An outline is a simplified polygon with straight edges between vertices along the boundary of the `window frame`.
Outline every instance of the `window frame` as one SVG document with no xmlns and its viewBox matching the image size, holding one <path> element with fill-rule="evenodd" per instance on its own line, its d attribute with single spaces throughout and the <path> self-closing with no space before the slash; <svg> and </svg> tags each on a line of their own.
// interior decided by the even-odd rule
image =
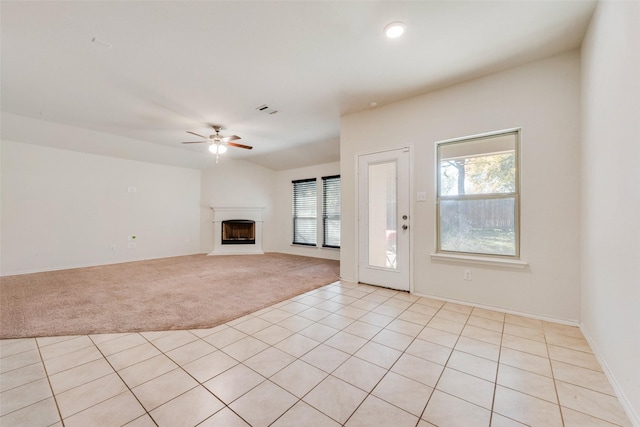
<svg viewBox="0 0 640 427">
<path fill-rule="evenodd" d="M 293 245 L 299 245 L 313 247 L 317 247 L 318 241 L 318 208 L 317 203 L 318 199 L 317 178 L 313 178 L 301 179 L 292 181 L 292 233 L 291 240 Z M 308 183 L 309 182 L 314 182 L 315 202 L 315 212 L 313 217 L 302 217 L 297 215 L 296 190 L 296 184 Z M 301 242 L 296 242 L 296 231 L 297 219 L 301 218 L 310 219 L 315 219 L 315 234 L 313 243 Z"/>
<path fill-rule="evenodd" d="M 435 161 L 436 187 L 435 191 L 436 201 L 435 205 L 436 227 L 435 233 L 436 239 L 436 254 L 447 256 L 469 256 L 480 259 L 484 258 L 489 259 L 520 260 L 521 238 L 520 204 L 521 194 L 521 127 L 502 130 L 435 142 Z M 485 139 L 510 134 L 515 134 L 515 160 L 514 164 L 515 170 L 515 191 L 508 193 L 495 193 L 445 196 L 441 196 L 440 147 Z M 465 201 L 507 199 L 514 199 L 514 213 L 515 255 L 444 250 L 441 245 L 441 214 L 440 209 L 441 201 L 454 200 Z"/>
<path fill-rule="evenodd" d="M 333 245 L 327 244 L 327 220 L 331 219 L 336 220 L 336 215 L 333 215 L 330 219 L 326 211 L 327 201 L 327 181 L 331 180 L 335 182 L 337 179 L 338 191 L 338 203 L 341 204 L 341 177 L 338 173 L 338 175 L 334 175 L 321 177 L 322 187 L 322 247 L 327 248 L 340 249 L 341 245 Z M 337 219 L 341 225 L 341 212 L 339 211 L 337 215 Z M 341 235 L 340 237 L 340 244 L 341 242 Z"/>
</svg>

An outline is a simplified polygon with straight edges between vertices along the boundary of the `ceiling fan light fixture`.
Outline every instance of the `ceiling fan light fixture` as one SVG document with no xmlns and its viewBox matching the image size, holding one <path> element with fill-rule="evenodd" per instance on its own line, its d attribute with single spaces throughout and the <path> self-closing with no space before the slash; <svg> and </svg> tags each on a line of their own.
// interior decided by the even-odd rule
<svg viewBox="0 0 640 427">
<path fill-rule="evenodd" d="M 209 151 L 215 154 L 222 154 L 226 152 L 227 151 L 227 147 L 223 145 L 215 144 L 211 144 L 209 147 Z"/>
<path fill-rule="evenodd" d="M 399 21 L 389 23 L 386 27 L 385 25 L 384 31 L 385 35 L 389 38 L 397 38 L 401 36 L 405 31 L 406 27 L 404 23 Z"/>
</svg>

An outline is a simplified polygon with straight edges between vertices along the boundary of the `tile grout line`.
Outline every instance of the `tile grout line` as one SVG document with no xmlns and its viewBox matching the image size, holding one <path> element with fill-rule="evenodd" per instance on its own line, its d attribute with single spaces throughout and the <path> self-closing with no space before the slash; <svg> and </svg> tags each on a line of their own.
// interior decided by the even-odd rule
<svg viewBox="0 0 640 427">
<path fill-rule="evenodd" d="M 4 375 L 18 370 L 30 367 L 35 365 L 39 365 L 44 367 L 44 364 L 40 354 L 39 355 L 39 360 L 35 362 L 6 371 L 1 373 L 0 375 Z M 39 378 L 34 380 L 15 386 L 5 390 L 1 390 L 0 393 L 3 393 L 25 385 L 31 384 L 44 378 Z M 6 357 L 10 357 L 33 351 L 34 349 L 30 350 L 22 351 Z M 27 340 L 32 339 L 36 339 L 34 338 L 21 338 Z M 0 366 L 1 362 L 2 358 L 0 358 Z M 8 413 L 3 415 L 1 416 L 8 415 Z M 13 411 L 9 413 L 16 412 Z M 45 375 L 46 377 L 46 370 Z"/>
<path fill-rule="evenodd" d="M 266 376 L 265 379 L 236 398 L 228 404 L 219 397 L 205 386 L 204 384 L 199 381 L 183 368 L 181 364 L 178 363 L 165 353 L 161 351 L 161 353 L 178 365 L 184 372 L 192 378 L 209 393 L 221 402 L 224 406 L 223 408 L 217 411 L 210 415 L 199 423 L 198 425 L 202 423 L 208 419 L 214 416 L 224 409 L 227 409 L 233 413 L 249 425 L 251 424 L 241 415 L 235 411 L 230 407 L 230 404 L 236 401 L 265 382 L 269 380 Z M 198 337 L 198 339 L 203 341 L 207 343 L 216 349 L 216 351 L 221 351 L 226 355 L 232 358 L 239 363 L 219 373 L 213 377 L 206 380 L 205 382 L 225 373 L 237 366 L 242 365 L 261 376 L 264 376 L 250 367 L 244 364 L 244 362 L 238 360 L 229 355 L 220 348 L 219 348 L 214 345 L 209 343 L 202 338 Z M 243 333 L 243 332 L 233 326 L 223 323 L 231 328 Z M 205 355 L 188 363 L 192 363 L 209 355 Z M 227 345 L 231 345 L 236 342 L 241 341 L 239 340 L 232 342 Z M 253 337 L 253 334 L 245 334 L 248 336 Z M 256 354 L 256 355 L 261 353 L 267 349 L 265 349 Z M 183 347 L 179 346 L 171 350 L 171 351 L 181 347 Z M 178 397 L 178 395 L 172 399 L 168 401 L 170 401 Z M 159 406 L 159 407 L 167 403 L 166 402 Z M 192 334 L 196 337 L 198 335 Z M 240 339 L 247 338 L 244 337 Z M 287 411 L 290 409 L 288 407 Z"/>
<path fill-rule="evenodd" d="M 339 421 L 309 404 L 312 407 L 317 410 L 324 415 L 333 420 L 344 426 L 348 421 L 355 413 L 362 404 L 371 394 L 371 393 L 375 388 L 384 378 L 390 371 L 393 366 L 393 365 L 387 369 L 382 367 L 381 368 L 386 370 L 387 371 L 380 379 L 372 388 L 371 391 L 367 392 L 356 386 L 338 377 L 333 376 L 333 373 L 348 361 L 351 357 L 355 357 L 366 362 L 371 363 L 363 359 L 362 359 L 354 354 L 346 353 L 350 355 L 349 356 L 345 361 L 341 363 L 329 373 L 327 373 L 327 376 L 321 381 L 304 394 L 301 398 L 300 397 L 296 403 L 296 404 L 301 401 L 303 401 L 304 397 L 308 395 L 314 390 L 323 382 L 329 377 L 333 377 L 337 380 L 344 382 L 349 385 L 363 391 L 363 392 L 368 393 L 367 394 L 363 400 L 356 407 L 344 423 L 340 423 L 340 421 Z M 376 308 L 381 305 L 393 298 L 395 295 L 392 296 L 390 296 L 385 300 L 383 302 L 377 303 L 377 305 L 371 309 L 367 310 L 366 309 L 367 313 L 355 319 L 348 325 L 339 330 L 336 334 L 335 334 L 331 336 L 335 336 L 337 333 L 342 332 L 349 326 L 357 321 L 361 321 L 359 319 L 372 312 L 374 308 Z M 324 344 L 329 339 L 328 337 L 325 341 L 321 342 L 316 346 L 305 353 L 295 360 L 299 360 L 304 363 L 308 363 L 303 360 L 301 360 L 301 357 L 308 353 L 312 351 L 320 345 Z M 362 300 L 367 296 L 377 291 L 372 291 L 363 296 L 356 299 L 356 301 L 355 301 L 350 304 L 345 305 L 346 308 L 346 306 L 350 306 L 355 302 L 361 300 Z M 377 333 L 367 340 L 367 343 L 373 342 L 372 339 L 376 336 L 386 328 L 386 325 L 385 327 L 381 327 L 381 330 L 377 332 Z M 286 411 L 280 415 L 277 419 L 273 421 L 274 423 L 283 416 L 286 412 Z M 363 321 L 363 322 L 375 327 L 380 327 L 377 325 L 373 324 Z M 366 345 L 367 344 L 363 344 L 356 352 L 360 349 Z M 386 402 L 389 404 L 393 406 L 398 407 L 389 402 Z M 315 324 L 319 323 L 321 319 L 317 321 L 315 321 Z M 397 408 L 400 409 L 410 414 L 410 413 L 401 408 Z M 330 315 L 336 313 L 335 311 L 330 313 Z M 398 316 L 396 316 L 392 319 L 396 320 Z M 329 345 L 325 344 L 326 345 L 330 347 L 335 349 L 335 348 Z M 406 311 L 408 308 L 408 306 L 406 310 L 405 308 L 402 312 Z M 380 366 L 373 363 L 372 362 L 373 365 L 378 366 Z M 384 345 L 379 343 L 374 342 L 375 343 L 377 344 Z M 336 297 L 340 295 L 341 294 L 337 294 Z M 339 349 L 335 350 L 341 351 L 343 351 Z M 367 300 L 367 301 L 372 302 L 372 301 Z M 387 346 L 385 344 L 385 347 L 389 347 Z M 281 370 L 286 368 L 286 367 L 281 369 Z M 312 307 L 316 307 L 314 306 L 309 306 Z M 311 326 L 313 325 L 309 325 L 309 327 Z M 412 303 L 410 306 L 413 305 Z M 320 368 L 315 367 L 318 369 Z M 334 298 L 329 299 L 330 300 Z M 404 352 L 401 353 L 404 354 Z"/>
<path fill-rule="evenodd" d="M 182 364 L 179 363 L 173 359 L 164 351 L 154 344 L 152 340 L 143 335 L 143 333 L 137 333 L 148 343 L 160 352 L 160 354 L 166 357 L 179 367 L 166 372 L 170 372 L 179 368 L 181 370 L 187 375 L 193 379 L 197 384 L 195 387 L 191 388 L 161 404 L 156 408 L 154 410 L 175 399 L 201 386 L 209 393 L 221 402 L 225 407 L 215 412 L 205 419 L 200 422 L 202 422 L 221 411 L 222 409 L 226 408 L 230 410 L 246 422 L 247 421 L 234 411 L 223 401 L 217 396 L 204 386 L 204 384 L 199 381 L 183 368 Z M 120 375 L 116 369 L 112 366 L 108 360 L 107 361 L 112 367 L 132 394 L 140 404 L 146 413 L 156 426 L 158 425 L 154 418 L 152 417 L 150 413 L 140 401 L 137 396 L 122 377 Z M 171 351 L 197 341 L 200 340 L 205 342 L 210 345 L 217 351 L 221 351 L 223 350 L 209 343 L 202 338 L 195 334 L 189 330 L 180 330 L 187 332 L 196 337 L 196 340 L 190 342 L 171 349 Z M 149 382 L 161 376 L 167 374 L 163 373 L 142 383 L 137 385 L 136 387 Z M 208 355 L 204 355 L 200 357 L 193 360 L 192 362 L 200 359 Z M 229 368 L 218 374 L 219 375 L 233 368 Z M 141 361 L 129 366 L 133 366 L 144 361 Z M 167 331 L 168 332 L 165 336 L 174 331 Z M 159 339 L 163 336 L 156 338 Z"/>
<path fill-rule="evenodd" d="M 557 385 L 551 357 L 549 351 L 547 337 L 546 332 L 544 327 L 544 323 L 541 323 L 544 340 L 545 348 L 549 365 L 552 380 L 557 401 L 558 408 L 560 415 L 560 420 L 565 427 L 564 416 L 560 402 L 559 394 L 557 389 Z"/>
<path fill-rule="evenodd" d="M 432 392 L 427 401 L 419 418 L 419 420 L 424 420 L 429 423 L 424 417 L 428 405 L 432 398 L 438 384 L 443 376 L 449 362 L 457 344 L 461 336 L 463 331 L 467 324 L 473 310 L 473 308 L 465 322 L 462 329 L 458 335 L 449 355 L 437 380 L 432 388 Z M 432 317 L 427 323 L 423 329 L 427 327 L 440 311 L 444 309 L 446 302 L 444 302 Z M 464 399 L 457 396 L 453 396 L 461 400 L 468 402 Z M 441 391 L 442 393 L 449 394 L 443 391 Z M 473 402 L 469 402 L 470 403 L 475 405 Z"/>
<path fill-rule="evenodd" d="M 265 378 L 265 380 L 261 382 L 234 399 L 233 401 L 228 404 L 223 401 L 217 396 L 212 392 L 205 387 L 203 383 L 201 383 L 194 377 L 190 374 L 179 364 L 169 356 L 157 347 L 150 341 L 148 340 L 150 344 L 154 345 L 154 347 L 158 349 L 161 353 L 167 357 L 175 363 L 186 373 L 195 380 L 198 384 L 203 386 L 210 393 L 224 404 L 224 407 L 231 411 L 248 424 L 249 424 L 247 420 L 245 420 L 242 416 L 232 409 L 229 405 L 242 397 L 262 384 L 268 381 L 273 384 L 277 387 L 283 388 L 269 379 L 271 377 L 264 377 L 261 373 L 256 371 L 249 366 L 245 365 L 244 361 L 235 360 L 239 363 L 233 367 L 240 365 L 244 366 L 259 375 Z M 250 357 L 252 357 L 265 351 L 269 348 L 274 346 L 253 336 L 255 333 L 267 328 L 260 329 L 252 334 L 248 334 L 239 329 L 236 328 L 235 325 L 230 325 L 229 323 L 225 323 L 228 327 L 240 332 L 244 334 L 248 337 L 252 337 L 255 339 L 260 341 L 269 346 L 261 351 Z M 300 360 L 305 363 L 307 363 L 301 360 L 301 357 L 310 352 L 323 343 L 319 342 L 318 344 L 300 356 L 290 363 L 286 365 L 271 375 L 272 376 L 276 374 L 292 364 L 293 363 L 298 360 Z M 198 335 L 192 334 L 199 339 L 204 341 L 216 349 L 216 351 L 221 351 L 225 354 L 232 358 L 234 356 L 229 355 L 221 348 L 219 348 L 214 345 L 209 343 L 202 338 L 197 336 Z M 303 399 L 299 397 L 294 404 L 281 414 L 277 419 L 272 422 L 274 422 L 281 417 L 300 401 Z M 215 376 L 211 378 L 213 378 L 226 372 L 233 368 L 232 367 L 222 372 L 219 373 Z M 268 327 L 278 324 L 267 320 L 267 322 L 272 323 Z M 297 314 L 290 313 L 288 317 L 292 317 Z M 236 342 L 241 341 L 239 340 L 232 342 L 227 345 L 231 345 Z M 282 389 L 286 392 L 293 395 L 288 390 Z M 207 419 L 219 412 L 217 411 L 209 417 Z M 194 360 L 199 360 L 207 355 L 201 357 Z M 311 308 L 315 308 L 315 305 L 307 307 Z M 252 316 L 255 318 L 259 318 L 259 316 Z M 315 321 L 314 324 L 316 324 L 320 321 Z M 278 341 L 278 342 L 282 341 L 287 338 L 283 338 L 285 339 Z M 177 396 L 170 400 L 172 400 L 179 396 Z M 336 294 L 337 297 L 340 294 Z M 290 301 L 290 299 L 284 301 Z M 274 307 L 275 309 L 279 307 Z M 247 338 L 244 337 L 240 339 Z M 182 347 L 180 346 L 175 348 Z M 164 404 L 168 402 L 162 403 Z"/>
<path fill-rule="evenodd" d="M 416 423 L 416 427 L 419 425 L 421 420 L 424 420 L 423 416 L 424 416 L 427 407 L 436 389 L 438 383 L 443 374 L 447 364 L 450 358 L 453 353 L 453 347 L 443 366 L 442 370 L 435 383 L 431 388 L 431 392 L 424 405 Z M 446 303 L 443 303 L 429 320 L 425 324 L 417 335 L 413 339 L 411 342 L 405 349 L 400 357 L 406 353 L 406 349 L 418 339 L 419 334 L 423 332 L 425 328 L 429 325 L 433 319 L 443 308 Z M 388 373 L 392 369 L 395 364 L 390 367 Z M 409 307 L 407 307 L 403 313 L 407 311 Z M 412 305 L 417 303 L 416 299 Z M 457 343 L 459 336 L 456 342 Z M 455 343 L 454 346 L 455 349 Z"/>
<path fill-rule="evenodd" d="M 270 380 L 270 378 L 290 366 L 297 361 L 302 361 L 300 362 L 307 363 L 300 359 L 303 356 L 308 353 L 312 351 L 323 343 L 319 341 L 318 345 L 317 345 L 310 349 L 306 352 L 299 356 L 295 356 L 294 361 L 284 366 L 277 371 L 273 373 L 270 377 L 265 377 L 261 373 L 254 370 L 251 367 L 244 364 L 244 361 L 238 363 L 249 369 L 261 376 L 262 376 L 266 379 L 257 385 L 246 391 L 241 395 L 235 398 L 231 403 L 235 402 L 257 387 L 264 383 L 268 381 L 275 386 L 283 390 L 296 398 L 296 401 L 276 418 L 276 419 L 272 421 L 269 425 L 271 425 L 283 416 L 292 408 L 300 402 L 302 401 L 303 397 L 299 397 L 290 392 L 274 382 Z M 252 334 L 246 334 L 270 346 L 266 348 L 252 356 L 250 358 L 255 356 L 265 351 L 269 348 L 274 348 L 276 344 L 287 339 L 288 337 L 281 340 L 273 344 L 268 343 L 257 338 L 253 337 L 254 334 L 266 328 L 264 328 L 257 331 Z M 297 313 L 293 313 L 287 312 L 291 314 L 286 318 L 289 318 L 300 314 L 300 313 L 312 308 L 316 308 L 316 305 L 308 305 L 304 303 L 301 303 L 296 300 L 295 301 L 292 299 L 301 296 L 299 295 L 285 301 L 297 302 L 305 305 L 309 307 Z M 314 323 L 296 332 L 294 332 L 289 337 L 294 335 L 307 328 L 311 326 L 319 323 L 319 320 L 313 321 Z M 276 325 L 280 322 L 275 323 L 267 320 L 271 325 Z M 245 422 L 250 425 L 247 420 L 241 417 Z M 314 387 L 308 392 L 304 395 L 308 394 L 308 393 L 316 387 Z M 314 293 L 318 292 L 316 288 Z M 325 299 L 326 302 L 331 299 Z M 314 294 L 309 294 L 310 297 Z M 340 294 L 336 294 L 337 297 Z M 304 293 L 303 295 L 308 294 Z M 312 338 L 306 337 L 310 339 Z M 321 382 L 325 380 L 323 379 Z M 323 413 L 325 416 L 327 415 Z M 316 340 L 311 339 L 314 341 Z M 239 414 L 236 415 L 240 416 Z M 327 317 L 330 315 L 326 316 Z M 264 320 L 266 319 L 261 319 Z M 284 320 L 286 319 L 281 319 Z M 312 319 L 307 319 L 310 320 Z M 328 376 L 331 374 L 327 375 Z"/>
<path fill-rule="evenodd" d="M 91 337 L 92 336 L 87 335 L 104 359 L 109 365 L 113 369 L 114 373 L 118 376 L 127 389 L 136 400 L 149 418 L 156 426 L 158 425 L 149 412 L 140 401 L 137 396 L 122 377 L 116 368 L 114 367 L 100 348 Z M 148 342 L 150 342 L 140 332 L 135 332 Z M 139 418 L 138 417 L 134 419 L 127 422 L 127 424 Z M 105 401 L 115 397 L 114 395 L 110 398 L 105 400 Z M 90 408 L 86 408 L 82 411 L 89 409 Z M 98 404 L 90 406 L 92 407 Z M 121 351 L 126 351 L 125 349 Z"/>
<path fill-rule="evenodd" d="M 521 337 L 516 335 L 512 335 L 504 332 L 505 327 L 507 323 L 506 318 L 503 322 L 503 329 L 499 351 L 497 366 L 496 379 L 494 385 L 494 393 L 492 405 L 492 411 L 491 418 L 493 418 L 494 412 L 493 408 L 495 404 L 495 396 L 497 391 L 498 383 L 498 377 L 500 370 L 500 363 L 502 352 L 503 347 L 502 342 L 505 334 L 511 336 L 528 339 L 529 338 Z M 543 399 L 525 392 L 506 386 L 500 386 L 506 388 L 533 398 L 542 400 L 548 402 L 547 400 Z M 537 375 L 541 375 L 526 369 L 509 365 L 505 365 L 517 369 L 518 369 Z M 525 422 L 518 420 L 516 420 L 508 416 L 499 413 L 497 414 L 501 416 L 522 424 Z M 533 353 L 522 351 L 524 353 L 533 355 Z M 534 329 L 533 327 L 528 329 Z M 521 351 L 520 349 L 515 351 Z"/>
<path fill-rule="evenodd" d="M 388 368 L 382 368 L 387 370 L 386 371 L 385 373 L 371 389 L 370 391 L 366 392 L 367 393 L 364 399 L 357 406 L 351 414 L 343 424 L 344 425 L 349 421 L 362 405 L 366 399 L 370 397 L 371 396 L 373 391 L 383 380 L 389 373 L 393 367 L 397 362 L 405 353 L 405 351 L 402 351 L 401 354 L 392 365 Z M 394 321 L 398 319 L 399 314 L 398 316 L 395 316 L 392 321 L 391 321 L 367 341 L 367 343 L 369 343 L 373 342 L 381 345 L 385 345 L 384 344 L 378 343 L 372 340 L 374 338 L 383 331 L 386 330 L 386 326 L 387 326 Z M 410 414 L 414 415 L 409 412 L 397 406 L 390 402 L 386 402 L 389 404 Z M 375 308 L 394 298 L 395 295 L 386 299 L 383 303 L 379 303 Z M 405 349 L 414 342 L 416 338 L 414 337 L 411 342 Z M 404 313 L 409 308 L 407 307 L 400 313 Z M 355 356 L 355 353 L 351 356 L 360 359 L 360 358 L 356 356 Z M 418 417 L 417 425 L 420 421 L 420 417 Z M 368 309 L 368 313 L 371 313 L 373 309 L 369 310 Z M 345 362 L 339 366 L 342 366 L 346 361 Z M 367 344 L 364 344 L 361 348 Z M 337 367 L 334 371 L 338 369 Z M 414 305 L 412 304 L 408 306 Z M 360 317 L 364 317 L 364 314 L 363 316 Z M 377 399 L 377 396 L 373 396 L 376 397 Z M 378 325 L 373 325 L 376 326 Z M 388 347 L 391 348 L 393 347 Z"/>
<path fill-rule="evenodd" d="M 179 369 L 183 371 L 183 372 L 197 382 L 197 386 L 191 388 L 161 404 L 156 408 L 154 410 L 164 405 L 189 392 L 190 391 L 195 389 L 201 386 L 209 393 L 221 402 L 224 406 L 223 408 L 217 411 L 210 415 L 199 423 L 199 424 L 205 421 L 213 416 L 218 413 L 225 408 L 231 411 L 248 424 L 249 424 L 241 415 L 237 413 L 227 404 L 212 392 L 202 383 L 188 372 L 182 365 L 174 360 L 167 354 L 153 343 L 153 341 L 144 336 L 145 335 L 140 334 L 145 340 L 160 352 L 160 354 L 166 357 L 178 366 Z M 150 413 L 139 400 L 133 391 L 127 386 L 131 392 L 134 396 L 139 402 L 151 420 L 158 426 L 156 420 L 152 417 Z M 218 351 L 222 351 L 223 350 L 209 343 L 195 334 L 190 331 L 192 330 L 184 330 L 191 334 L 197 338 L 197 339 L 191 342 L 199 340 L 206 342 Z M 162 374 L 145 382 L 140 384 L 139 385 L 144 384 L 155 379 L 165 374 Z M 216 376 L 228 371 L 234 367 L 229 367 L 231 368 L 226 369 L 218 374 Z M 168 351 L 174 350 L 190 343 L 187 343 L 172 349 Z M 195 359 L 189 363 L 193 362 L 202 358 L 206 357 L 207 355 L 202 356 L 202 357 Z M 123 379 L 123 382 L 127 383 Z"/>
<path fill-rule="evenodd" d="M 291 392 L 283 388 L 277 384 L 270 380 L 270 378 L 288 367 L 297 361 L 302 361 L 300 362 L 307 363 L 300 358 L 309 353 L 324 343 L 319 341 L 318 344 L 304 353 L 299 356 L 295 356 L 295 359 L 290 363 L 284 366 L 277 371 L 273 373 L 270 377 L 265 377 L 261 373 L 256 371 L 252 368 L 244 363 L 246 361 L 238 361 L 240 365 L 244 366 L 259 375 L 266 379 L 234 399 L 231 403 L 235 402 L 262 384 L 268 381 L 275 386 L 281 389 L 295 397 L 296 397 L 296 401 L 273 421 L 271 424 L 275 423 L 279 419 L 287 413 L 292 407 L 296 405 L 303 400 L 303 398 L 315 388 L 315 386 L 308 392 L 304 396 L 299 398 L 291 393 Z M 275 344 L 276 344 L 287 339 L 288 337 L 281 340 L 273 344 L 271 344 L 253 336 L 256 333 L 266 328 L 261 329 L 257 331 L 252 334 L 248 334 L 236 328 L 232 325 L 227 325 L 230 327 L 238 331 L 246 334 L 247 336 L 252 337 L 264 343 L 269 346 L 261 351 L 250 357 L 250 358 L 255 356 L 265 351 L 269 348 L 275 348 Z M 299 333 L 302 330 L 319 323 L 319 320 L 316 320 L 310 325 L 296 332 L 289 330 L 289 331 L 293 332 L 289 337 Z M 230 405 L 223 402 L 227 408 L 233 412 L 237 415 L 244 421 L 250 425 L 247 420 L 246 420 L 241 416 L 228 406 Z M 304 310 L 305 311 L 312 308 L 316 308 L 316 305 L 308 305 L 304 303 L 299 303 L 309 307 Z M 290 313 L 290 316 L 286 317 L 288 318 L 299 315 L 302 311 L 297 313 Z M 298 301 L 292 299 L 301 296 L 299 295 L 285 301 L 298 302 Z M 272 324 L 268 327 L 278 324 L 280 322 L 272 322 L 268 320 L 266 321 Z M 320 288 L 313 290 L 315 294 Z M 325 317 L 327 317 L 335 312 L 328 312 L 331 313 Z M 306 319 L 311 321 L 311 319 L 308 319 L 303 316 L 300 316 Z M 326 301 L 333 299 L 331 298 L 329 299 L 323 299 Z M 224 351 L 220 348 L 218 348 L 218 351 Z M 340 295 L 339 293 L 336 293 L 336 297 Z M 255 316 L 256 318 L 260 318 L 260 316 Z M 313 294 L 308 295 L 313 297 Z M 314 340 L 313 338 L 305 337 Z M 323 413 L 323 415 L 328 416 L 328 415 Z M 330 372 L 327 377 L 331 375 Z M 273 309 L 278 308 L 277 306 Z M 231 343 L 227 345 L 234 344 Z M 228 369 L 224 371 L 225 373 Z M 303 295 L 308 293 L 304 293 Z M 223 373 L 217 374 L 219 375 Z M 214 396 L 216 395 L 212 393 Z M 322 413 L 321 411 L 318 412 Z"/>
<path fill-rule="evenodd" d="M 498 376 L 500 372 L 500 363 L 502 352 L 502 345 L 504 337 L 505 332 L 506 314 L 503 318 L 499 349 L 498 352 L 498 357 L 494 382 L 494 387 L 491 407 L 490 420 L 490 426 L 493 421 L 494 414 L 495 400 L 497 391 L 498 383 Z"/>
<path fill-rule="evenodd" d="M 65 426 L 65 422 L 62 416 L 59 404 L 55 393 L 53 389 L 48 371 L 42 354 L 40 346 L 38 342 L 37 338 L 33 338 L 35 342 L 36 346 L 38 350 L 38 354 L 40 358 L 40 363 L 42 364 L 52 396 L 55 403 L 56 409 L 61 423 L 63 427 Z"/>
<path fill-rule="evenodd" d="M 619 398 L 615 395 L 612 395 L 577 384 L 575 384 L 560 380 L 555 378 L 553 367 L 552 359 L 549 353 L 549 345 L 552 345 L 587 354 L 589 353 L 578 350 L 558 344 L 551 344 L 547 342 L 546 331 L 543 323 L 543 332 L 545 339 L 545 345 L 550 366 L 552 378 L 560 412 L 562 421 L 564 426 L 564 415 L 562 409 L 563 407 L 560 402 L 559 394 L 557 390 L 557 383 L 559 382 L 567 384 L 604 395 L 610 397 Z M 618 425 L 616 422 L 598 417 L 572 408 L 566 407 L 568 409 L 585 415 L 614 425 Z M 584 369 L 590 370 L 594 372 L 599 372 L 588 368 L 566 362 L 558 361 L 564 363 Z M 557 332 L 560 335 L 570 338 L 576 338 L 574 337 Z"/>
<path fill-rule="evenodd" d="M 329 377 L 333 377 L 333 373 L 334 372 L 338 369 L 352 357 L 358 357 L 354 355 L 356 353 L 352 354 L 346 353 L 350 355 L 349 356 L 345 361 L 341 363 L 335 368 L 330 372 L 328 372 L 326 377 L 321 381 L 304 394 L 302 397 L 298 398 L 298 400 L 293 406 L 299 402 L 303 402 L 310 406 L 324 415 L 331 419 L 335 421 L 342 426 L 344 426 L 357 410 L 370 394 L 370 391 L 367 395 L 353 411 L 344 423 L 342 423 L 329 415 L 321 411 L 321 410 L 306 402 L 302 399 L 308 395 L 314 390 Z M 295 359 L 299 360 L 304 363 L 308 363 L 303 360 L 300 358 L 314 350 L 316 348 L 323 344 L 330 338 L 328 338 L 324 341 L 319 343 L 319 344 L 300 356 Z M 336 334 L 332 335 L 332 337 L 336 335 L 338 333 L 343 331 L 349 326 L 359 320 L 362 317 L 366 315 L 366 313 L 358 318 L 352 320 L 354 321 L 350 323 L 350 325 L 346 326 L 338 331 Z M 349 385 L 359 389 L 359 390 L 363 390 L 362 389 L 337 377 L 334 377 L 335 378 L 340 381 L 342 381 Z M 362 300 L 365 297 L 376 291 L 374 291 L 369 293 L 368 294 L 356 299 L 354 302 Z M 286 414 L 286 413 L 290 408 L 288 410 L 284 412 L 275 420 L 270 424 L 272 424 L 276 422 L 279 419 Z M 371 341 L 375 336 L 385 328 L 383 328 L 379 331 L 374 336 L 367 340 L 367 343 L 371 342 Z M 367 309 L 367 314 L 371 313 L 372 309 L 368 310 Z M 384 376 L 376 383 L 376 387 L 377 386 Z M 392 298 L 391 296 L 385 300 L 385 302 Z M 353 303 L 345 305 L 345 307 L 347 306 L 351 306 Z M 318 324 L 319 320 L 314 322 L 314 324 Z M 360 348 L 365 347 L 363 346 L 367 344 L 363 344 Z M 376 307 L 382 304 L 383 303 L 379 303 Z M 315 308 L 315 304 L 314 306 L 310 306 L 310 307 Z M 373 325 L 371 324 L 370 325 L 378 327 L 376 326 L 378 325 Z M 340 294 L 335 295 L 339 297 Z M 334 315 L 335 312 L 330 313 Z M 339 349 L 335 350 L 341 351 L 343 351 Z M 286 368 L 282 368 L 279 372 L 283 369 L 287 368 L 285 367 Z M 315 368 L 319 369 L 321 368 L 318 368 L 314 366 Z M 335 348 L 331 346 L 330 346 L 328 347 Z M 362 359 L 358 358 L 358 359 L 363 360 L 365 359 Z M 311 326 L 313 325 L 309 325 L 309 327 Z M 307 328 L 303 328 L 303 330 L 305 329 Z M 368 322 L 363 322 L 366 323 Z M 360 349 L 356 350 L 357 351 Z M 325 372 L 327 371 L 322 371 Z"/>
</svg>

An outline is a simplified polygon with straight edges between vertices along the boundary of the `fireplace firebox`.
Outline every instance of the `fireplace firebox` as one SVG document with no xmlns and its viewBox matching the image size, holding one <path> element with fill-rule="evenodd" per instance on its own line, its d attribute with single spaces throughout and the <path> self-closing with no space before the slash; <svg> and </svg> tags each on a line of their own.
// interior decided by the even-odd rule
<svg viewBox="0 0 640 427">
<path fill-rule="evenodd" d="M 255 221 L 249 220 L 231 219 L 233 220 L 228 220 L 222 221 L 222 238 L 221 243 L 222 245 L 243 244 L 256 244 L 255 235 Z"/>
<path fill-rule="evenodd" d="M 211 206 L 213 213 L 213 250 L 207 255 L 244 255 L 263 254 L 263 223 L 262 213 L 265 207 L 249 206 L 242 206 L 238 207 L 226 206 Z M 229 228 L 226 224 L 223 226 L 222 222 L 234 224 Z"/>
</svg>

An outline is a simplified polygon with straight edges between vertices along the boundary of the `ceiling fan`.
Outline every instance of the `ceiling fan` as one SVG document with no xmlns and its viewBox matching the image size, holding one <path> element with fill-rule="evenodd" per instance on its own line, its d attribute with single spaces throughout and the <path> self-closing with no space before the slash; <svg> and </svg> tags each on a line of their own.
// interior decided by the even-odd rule
<svg viewBox="0 0 640 427">
<path fill-rule="evenodd" d="M 200 141 L 196 141 L 182 142 L 182 144 L 207 143 L 210 144 L 209 149 L 211 152 L 216 154 L 216 163 L 218 160 L 218 155 L 226 152 L 227 146 L 231 146 L 250 150 L 254 147 L 233 142 L 230 142 L 241 139 L 238 135 L 233 135 L 225 137 L 219 134 L 222 127 L 217 125 L 212 125 L 212 126 L 216 133 L 209 136 L 208 137 L 191 131 L 186 132 L 204 139 Z"/>
</svg>

